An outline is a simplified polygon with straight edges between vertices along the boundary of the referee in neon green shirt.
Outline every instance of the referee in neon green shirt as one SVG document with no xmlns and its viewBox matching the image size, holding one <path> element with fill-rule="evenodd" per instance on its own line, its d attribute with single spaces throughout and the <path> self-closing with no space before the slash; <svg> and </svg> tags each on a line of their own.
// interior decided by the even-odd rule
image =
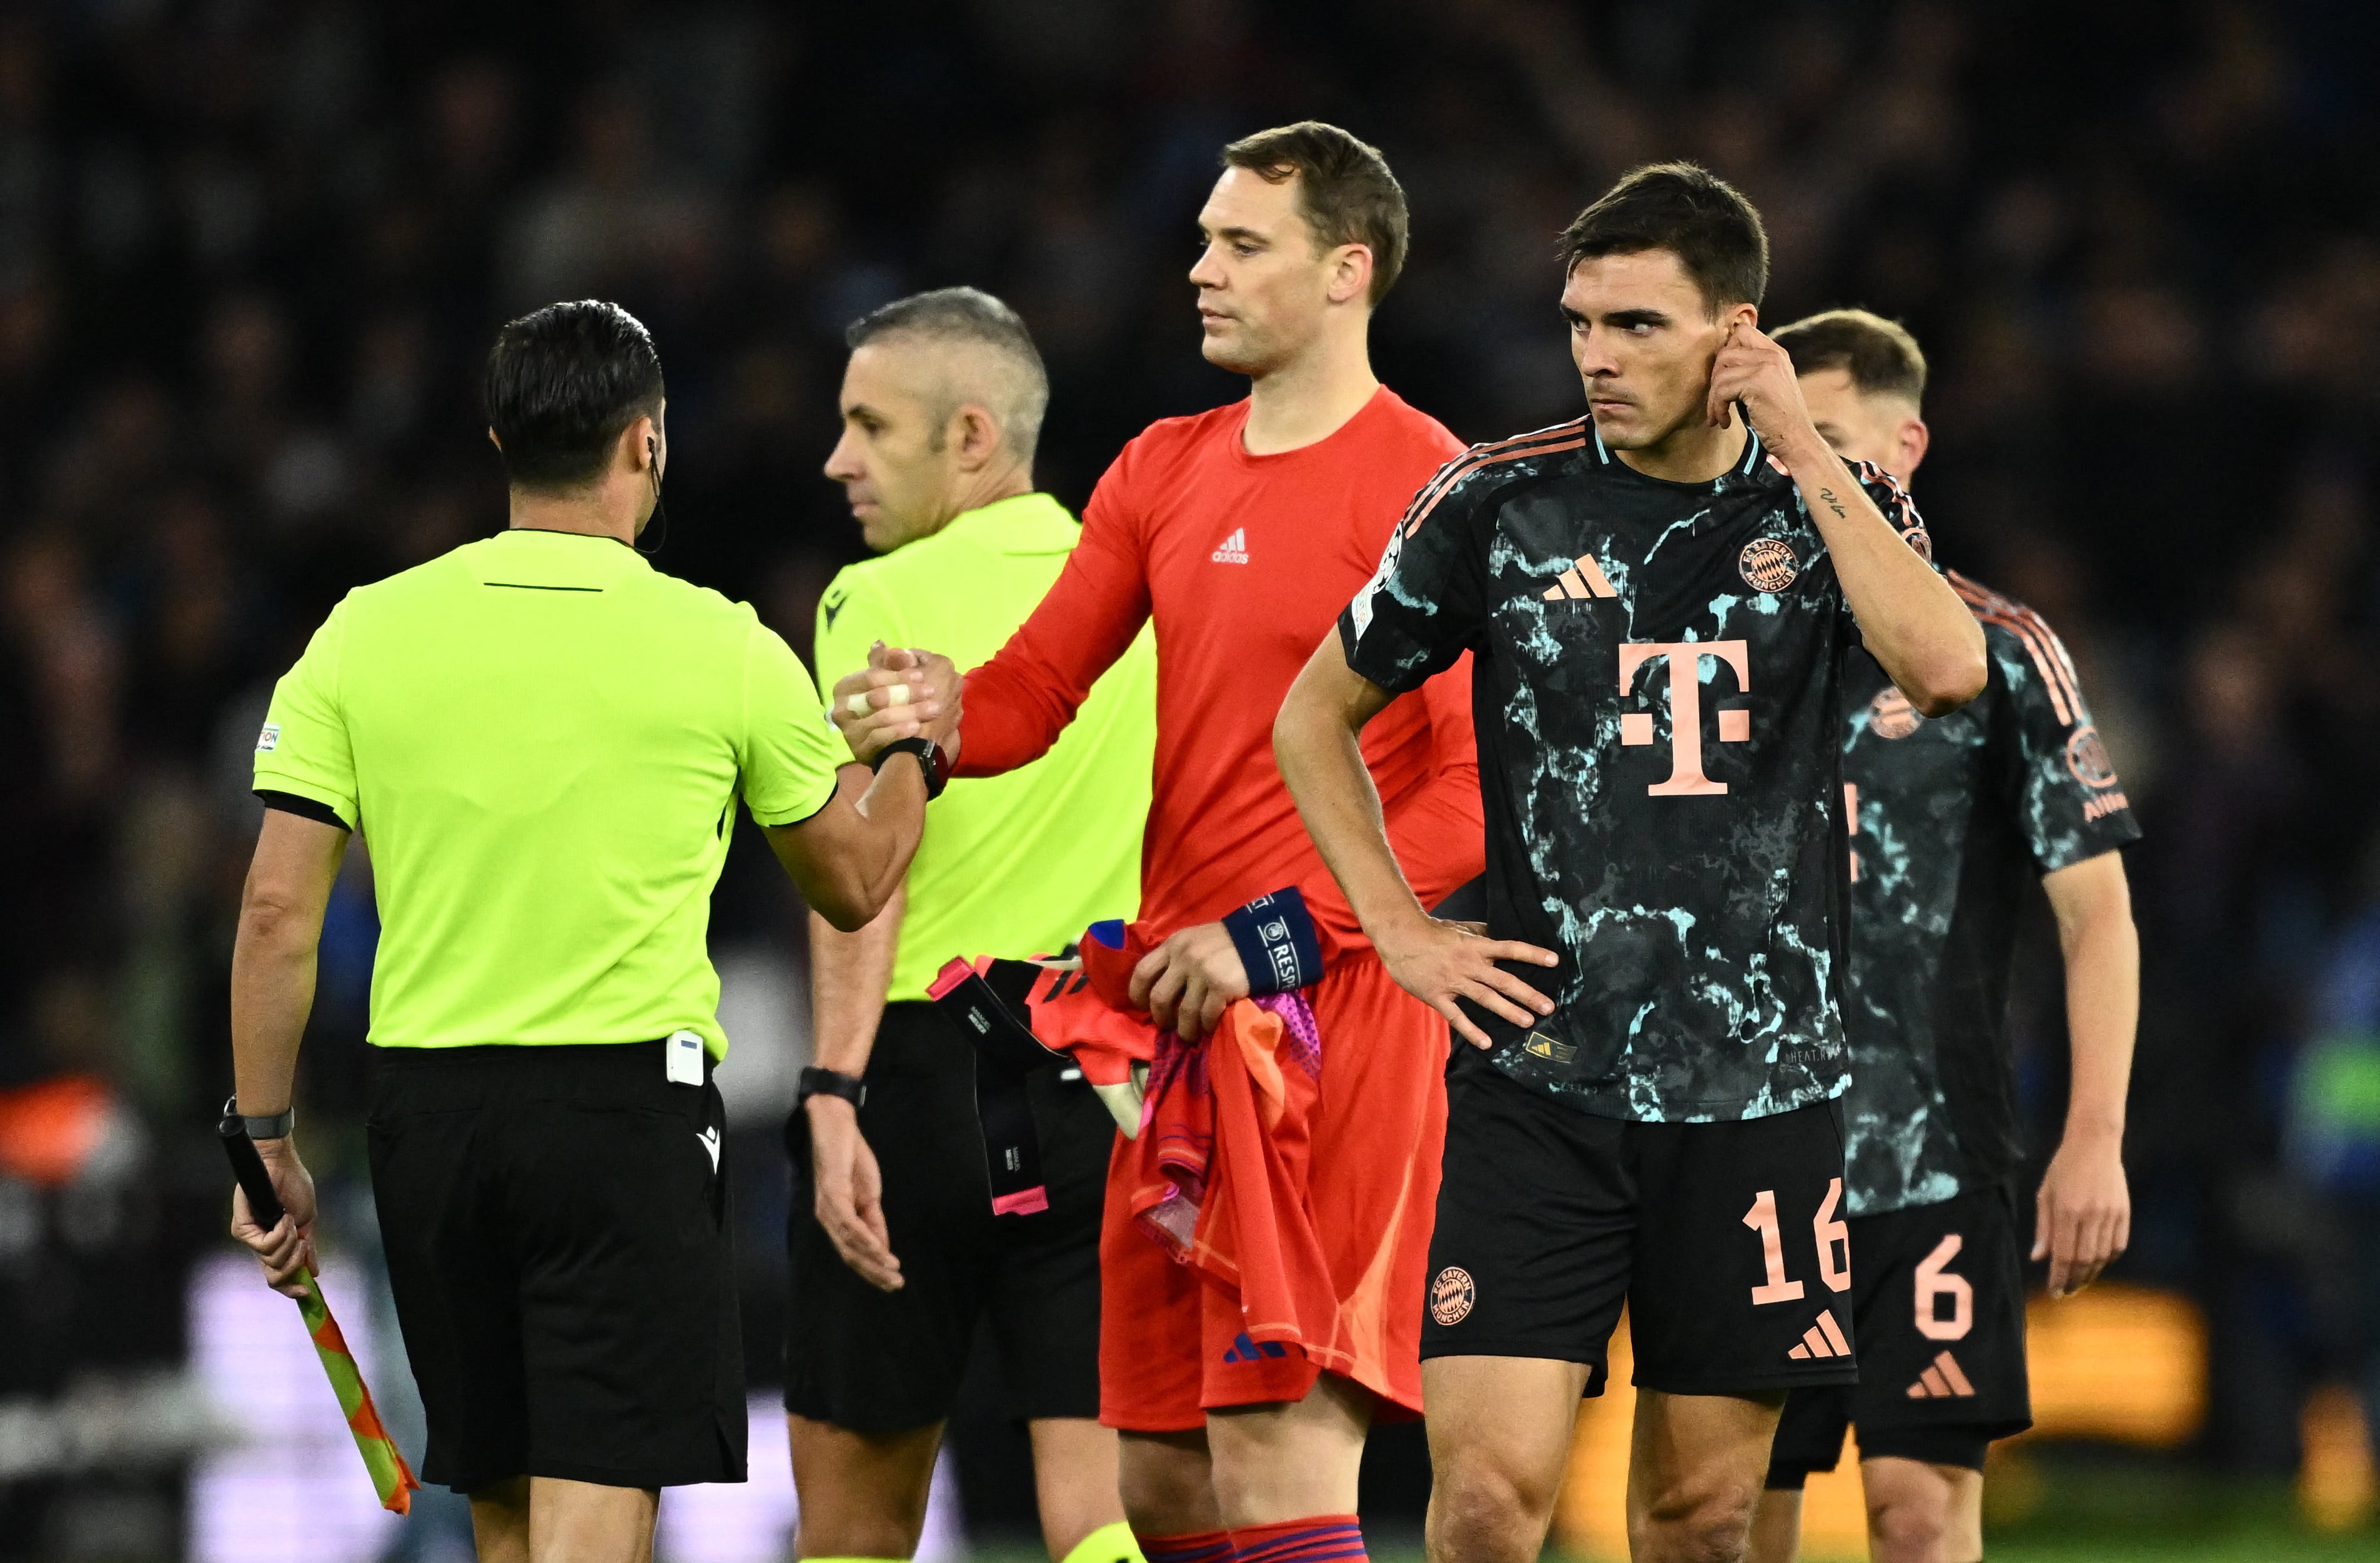
<svg viewBox="0 0 2380 1563">
<path fill-rule="evenodd" d="M 614 305 L 552 305 L 504 326 L 485 367 L 484 401 L 510 484 L 508 530 L 346 596 L 277 686 L 255 756 L 255 786 L 268 806 L 244 895 L 233 965 L 232 1022 L 239 1103 L 289 1215 L 262 1232 L 236 1196 L 234 1228 L 283 1290 L 310 1256 L 313 1188 L 290 1138 L 292 1074 L 311 995 L 322 915 L 351 833 L 369 838 L 381 922 L 369 1038 L 379 1051 L 368 1136 L 374 1192 L 404 1341 L 429 1414 L 424 1477 L 468 1493 L 482 1559 L 625 1563 L 649 1558 L 660 1486 L 744 1479 L 747 1416 L 713 1066 L 726 1050 L 705 942 L 709 904 L 739 796 L 812 906 L 836 927 L 864 927 L 901 884 L 923 829 L 933 729 L 880 751 L 876 772 L 852 763 L 798 660 L 748 608 L 654 571 L 632 546 L 657 508 L 666 454 L 662 368 L 645 328 Z"/>
<path fill-rule="evenodd" d="M 1135 915 L 1155 733 L 1153 639 L 1148 634 L 1102 678 L 1050 756 L 1001 778 L 955 781 L 936 803 L 903 893 L 856 935 L 812 921 L 815 1060 L 787 1135 L 795 1168 L 786 1395 L 804 1558 L 905 1558 L 917 1545 L 934 1458 L 979 1324 L 989 1321 L 1013 1413 L 1028 1422 L 1044 1535 L 1052 1557 L 1087 1563 L 1138 1557 L 1117 1493 L 1117 1436 L 1098 1419 L 1099 1232 L 1113 1120 L 1076 1071 L 1042 1070 L 1029 1084 L 1051 1206 L 1034 1215 L 992 1216 L 969 1043 L 928 1000 L 929 983 L 952 957 L 1025 956 L 1063 949 L 1094 920 Z M 820 599 L 816 658 L 821 688 L 868 665 L 871 643 L 942 648 L 965 666 L 994 653 L 1046 595 L 1080 536 L 1076 521 L 1032 483 L 1033 453 L 1049 394 L 1042 363 L 1024 325 L 1003 303 L 971 288 L 948 288 L 897 301 L 854 323 L 841 400 L 844 431 L 825 469 L 843 485 L 876 558 L 844 570 Z"/>
</svg>

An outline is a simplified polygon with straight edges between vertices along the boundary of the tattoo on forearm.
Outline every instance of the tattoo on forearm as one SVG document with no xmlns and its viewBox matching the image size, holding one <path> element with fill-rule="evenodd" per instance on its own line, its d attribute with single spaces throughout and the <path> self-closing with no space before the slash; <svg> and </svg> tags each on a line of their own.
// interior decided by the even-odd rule
<svg viewBox="0 0 2380 1563">
<path fill-rule="evenodd" d="M 1848 512 L 1844 505 L 1840 502 L 1832 490 L 1828 488 L 1820 488 L 1819 497 L 1840 519 L 1847 517 Z"/>
</svg>

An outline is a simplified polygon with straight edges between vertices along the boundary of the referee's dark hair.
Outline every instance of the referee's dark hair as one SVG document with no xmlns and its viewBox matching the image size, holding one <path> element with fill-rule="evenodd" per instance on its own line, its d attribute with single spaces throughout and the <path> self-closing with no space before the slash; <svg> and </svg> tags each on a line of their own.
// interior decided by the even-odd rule
<svg viewBox="0 0 2380 1563">
<path fill-rule="evenodd" d="M 510 321 L 501 329 L 488 357 L 483 376 L 483 404 L 512 487 L 533 491 L 568 490 L 598 479 L 620 433 L 640 416 L 659 417 L 665 387 L 657 352 L 647 328 L 625 310 L 607 301 L 582 300 L 553 304 Z"/>
<path fill-rule="evenodd" d="M 1711 313 L 1729 304 L 1761 304 L 1768 274 L 1768 245 L 1760 217 L 1746 197 L 1724 180 L 1691 162 L 1645 164 L 1629 172 L 1605 195 L 1583 211 L 1560 235 L 1559 244 L 1565 277 L 1584 260 L 1662 249 L 1674 253 L 1702 292 Z"/>
<path fill-rule="evenodd" d="M 1925 356 L 1912 333 L 1902 325 L 1863 309 L 1850 308 L 1822 312 L 1793 322 L 1774 332 L 1772 339 L 1786 349 L 1799 376 L 1834 369 L 1843 370 L 1860 393 L 1904 398 L 1912 407 L 1921 406 L 1929 374 Z"/>
</svg>

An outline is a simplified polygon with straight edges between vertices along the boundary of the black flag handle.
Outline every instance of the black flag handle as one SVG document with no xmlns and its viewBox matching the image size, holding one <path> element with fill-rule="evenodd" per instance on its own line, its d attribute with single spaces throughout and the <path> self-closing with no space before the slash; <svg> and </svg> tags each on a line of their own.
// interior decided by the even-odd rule
<svg viewBox="0 0 2380 1563">
<path fill-rule="evenodd" d="M 246 1194 L 251 1216 L 261 1229 L 269 1231 L 278 1225 L 285 1212 L 266 1169 L 238 1112 L 236 1097 L 227 1100 L 217 1131 L 237 1183 Z"/>
</svg>

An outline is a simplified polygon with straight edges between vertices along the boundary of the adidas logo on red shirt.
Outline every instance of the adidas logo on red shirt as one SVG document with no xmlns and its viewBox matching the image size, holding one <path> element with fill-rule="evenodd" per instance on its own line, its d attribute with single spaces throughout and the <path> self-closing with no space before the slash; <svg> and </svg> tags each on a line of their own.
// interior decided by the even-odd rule
<svg viewBox="0 0 2380 1563">
<path fill-rule="evenodd" d="M 1249 562 L 1245 527 L 1234 530 L 1210 556 L 1213 562 L 1244 564 Z"/>
</svg>

